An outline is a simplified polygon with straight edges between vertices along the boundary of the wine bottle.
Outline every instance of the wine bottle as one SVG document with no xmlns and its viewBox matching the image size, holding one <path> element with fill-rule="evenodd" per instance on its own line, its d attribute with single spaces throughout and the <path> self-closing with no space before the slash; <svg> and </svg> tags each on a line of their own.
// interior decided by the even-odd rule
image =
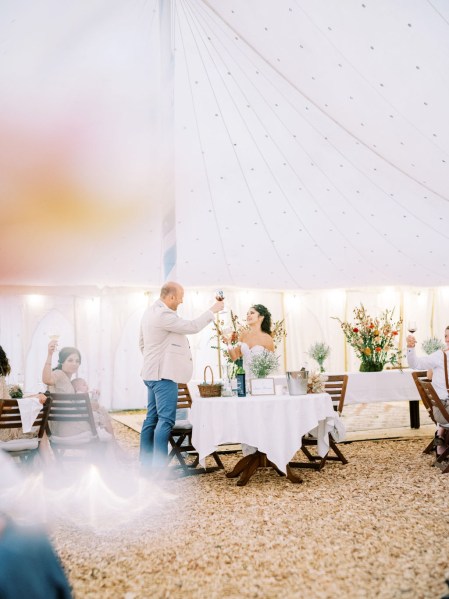
<svg viewBox="0 0 449 599">
<path fill-rule="evenodd" d="M 243 367 L 243 362 L 242 357 L 236 360 L 237 367 L 238 366 L 236 374 L 237 384 L 237 393 L 238 397 L 246 397 L 246 390 L 245 371 Z"/>
</svg>

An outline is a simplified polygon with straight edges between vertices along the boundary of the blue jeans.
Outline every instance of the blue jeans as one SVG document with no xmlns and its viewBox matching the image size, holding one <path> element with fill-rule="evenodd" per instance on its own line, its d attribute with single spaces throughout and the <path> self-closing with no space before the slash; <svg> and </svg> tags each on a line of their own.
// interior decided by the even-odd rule
<svg viewBox="0 0 449 599">
<path fill-rule="evenodd" d="M 150 468 L 151 466 L 160 467 L 166 465 L 168 452 L 168 441 L 170 433 L 175 423 L 178 392 L 178 386 L 176 382 L 165 379 L 155 381 L 151 381 L 145 380 L 144 382 L 147 387 L 148 395 L 147 414 L 143 423 L 140 440 L 140 459 L 142 466 Z"/>
</svg>

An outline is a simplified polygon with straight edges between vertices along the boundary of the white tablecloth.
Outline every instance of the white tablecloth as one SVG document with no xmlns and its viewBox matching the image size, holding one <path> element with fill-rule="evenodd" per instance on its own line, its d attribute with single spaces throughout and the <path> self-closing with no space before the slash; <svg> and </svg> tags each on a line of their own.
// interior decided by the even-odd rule
<svg viewBox="0 0 449 599">
<path fill-rule="evenodd" d="M 269 460 L 275 463 L 280 470 L 286 473 L 286 466 L 300 446 L 302 437 L 318 426 L 318 452 L 321 457 L 325 456 L 329 448 L 328 441 L 328 433 L 333 429 L 335 420 L 339 416 L 333 409 L 330 396 L 324 393 L 320 394 L 297 396 L 248 396 L 244 398 L 232 397 L 204 398 L 194 397 L 189 419 L 193 427 L 192 443 L 199 453 L 200 462 L 215 451 L 218 445 L 228 443 L 244 443 L 257 447 L 259 451 L 266 453 Z"/>
<path fill-rule="evenodd" d="M 376 402 L 411 401 L 420 399 L 417 389 L 412 377 L 412 371 L 408 370 L 387 370 L 380 372 L 368 372 L 348 373 L 348 382 L 345 399 L 345 404 L 367 403 Z"/>
</svg>

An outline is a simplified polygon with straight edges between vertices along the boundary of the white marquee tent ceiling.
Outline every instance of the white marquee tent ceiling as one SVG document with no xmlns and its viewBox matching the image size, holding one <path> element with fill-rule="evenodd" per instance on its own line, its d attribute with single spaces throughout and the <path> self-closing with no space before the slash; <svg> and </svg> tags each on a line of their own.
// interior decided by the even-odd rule
<svg viewBox="0 0 449 599">
<path fill-rule="evenodd" d="M 174 276 L 187 285 L 304 289 L 383 285 L 446 285 L 449 211 L 449 5 L 443 0 L 377 0 L 332 2 L 323 0 L 96 0 L 87 4 L 44 0 L 34 4 L 6 0 L 0 9 L 0 151 L 2 223 L 0 285 L 160 285 L 166 265 L 177 256 Z"/>
</svg>

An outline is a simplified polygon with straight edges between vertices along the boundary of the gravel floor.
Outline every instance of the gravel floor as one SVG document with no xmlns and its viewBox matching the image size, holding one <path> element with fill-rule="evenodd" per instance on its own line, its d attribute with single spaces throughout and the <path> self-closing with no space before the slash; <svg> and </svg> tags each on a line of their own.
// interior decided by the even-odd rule
<svg viewBox="0 0 449 599">
<path fill-rule="evenodd" d="M 306 598 L 437 598 L 447 592 L 443 577 L 449 568 L 444 548 L 449 532 L 449 517 L 446 513 L 449 477 L 430 465 L 433 457 L 422 454 L 426 439 L 399 441 L 367 441 L 341 445 L 350 464 L 329 463 L 321 472 L 302 471 L 304 483 L 295 486 L 269 469 L 259 470 L 246 487 L 239 487 L 221 472 L 168 480 L 148 492 L 158 495 L 158 502 L 125 523 L 114 515 L 108 530 L 60 520 L 53 527 L 52 538 L 64 564 L 77 599 L 89 597 L 139 599 L 150 598 Z M 139 435 L 121 424 L 114 423 L 117 436 L 131 458 L 126 467 L 128 475 L 136 469 Z M 228 471 L 240 455 L 227 455 L 222 458 Z"/>
</svg>

